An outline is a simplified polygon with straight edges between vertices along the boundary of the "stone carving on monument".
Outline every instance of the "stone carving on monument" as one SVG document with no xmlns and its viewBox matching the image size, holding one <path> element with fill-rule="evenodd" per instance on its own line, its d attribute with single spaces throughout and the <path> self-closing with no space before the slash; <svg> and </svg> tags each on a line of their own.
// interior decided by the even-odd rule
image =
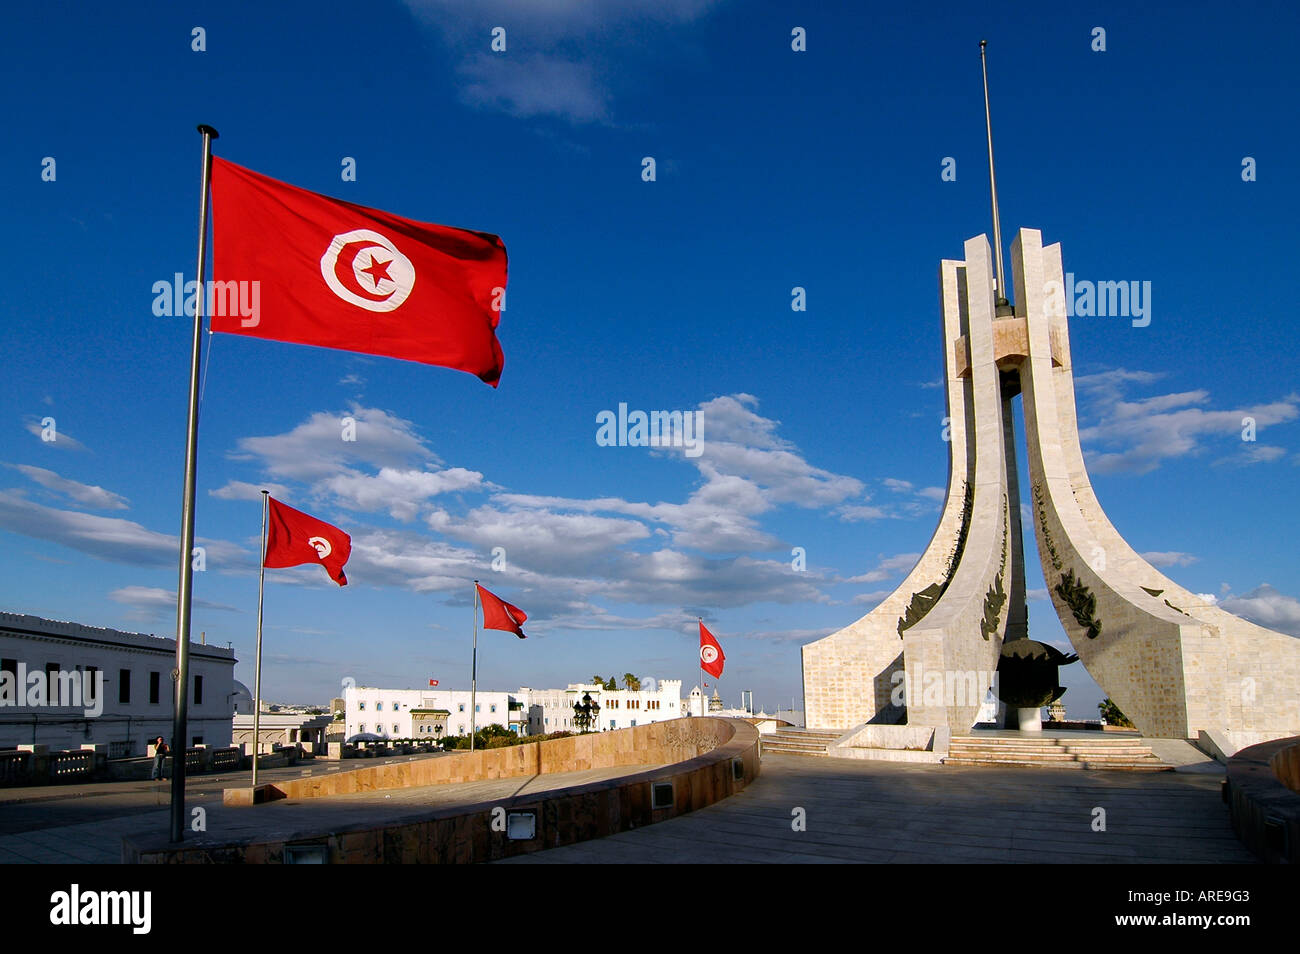
<svg viewBox="0 0 1300 954">
<path fill-rule="evenodd" d="M 966 241 L 963 261 L 944 260 L 939 270 L 950 456 L 948 491 L 938 526 L 922 557 L 898 588 L 867 615 L 832 635 L 802 647 L 806 725 L 844 729 L 867 722 L 941 726 L 964 735 L 974 723 L 981 700 L 968 693 L 944 692 L 942 700 L 916 690 L 928 676 L 981 673 L 996 671 L 1003 642 L 1026 638 L 1025 575 L 1011 399 L 1022 394 L 1033 526 L 1048 593 L 1072 645 L 1091 676 L 1146 736 L 1194 738 L 1202 731 L 1221 733 L 1235 748 L 1300 732 L 1300 640 L 1233 616 L 1173 582 L 1135 552 L 1105 516 L 1090 483 L 1079 440 L 1060 245 L 1043 246 L 1041 232 L 1022 228 L 1010 247 L 1017 304 L 996 300 L 991 246 L 984 235 Z M 911 689 L 900 712 L 893 689 L 901 683 Z"/>
</svg>

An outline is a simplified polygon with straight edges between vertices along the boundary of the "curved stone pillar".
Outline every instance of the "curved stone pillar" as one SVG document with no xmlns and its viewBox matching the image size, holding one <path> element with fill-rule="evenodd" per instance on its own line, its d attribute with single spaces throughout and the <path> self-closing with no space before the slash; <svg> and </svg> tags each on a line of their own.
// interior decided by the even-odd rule
<svg viewBox="0 0 1300 954">
<path fill-rule="evenodd" d="M 1225 731 L 1238 746 L 1300 731 L 1300 640 L 1259 627 L 1210 604 L 1167 578 L 1132 549 L 1105 516 L 1088 477 L 1079 442 L 1060 245 L 1042 248 L 1040 231 L 1022 229 L 1011 247 L 1020 316 L 1027 321 L 1030 355 L 1021 363 L 1033 509 L 1039 551 L 1050 596 L 1073 645 L 1089 673 L 1144 734 L 1193 738 L 1201 731 Z"/>
</svg>

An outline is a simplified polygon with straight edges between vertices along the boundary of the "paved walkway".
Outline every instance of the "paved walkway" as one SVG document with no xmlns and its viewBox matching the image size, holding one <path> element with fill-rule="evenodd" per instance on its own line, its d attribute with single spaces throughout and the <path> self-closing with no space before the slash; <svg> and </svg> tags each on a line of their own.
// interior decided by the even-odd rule
<svg viewBox="0 0 1300 954">
<path fill-rule="evenodd" d="M 517 857 L 498 863 L 843 863 L 847 862 L 976 863 L 1250 863 L 1255 859 L 1235 838 L 1219 793 L 1219 778 L 1206 774 L 960 767 L 766 754 L 760 775 L 744 792 L 702 810 L 666 822 L 598 840 Z M 1095 808 L 1105 809 L 1105 831 L 1093 831 Z M 803 810 L 807 830 L 793 830 L 796 808 Z"/>
<path fill-rule="evenodd" d="M 473 805 L 646 771 L 654 765 L 611 768 L 297 800 L 283 800 L 253 808 L 224 806 L 216 785 L 197 792 L 187 785 L 187 810 L 204 809 L 208 836 L 224 841 L 258 838 L 296 838 L 349 826 L 393 822 L 443 807 Z M 30 829 L 0 836 L 0 863 L 120 863 L 122 839 L 137 833 L 164 834 L 169 827 L 169 794 L 166 786 L 156 784 L 141 791 L 100 792 L 90 803 L 73 791 L 63 799 L 53 798 L 25 804 L 29 812 L 35 813 Z M 79 819 L 77 823 L 46 825 L 39 820 L 51 813 L 57 821 Z M 100 816 L 84 821 L 89 812 Z M 143 783 L 124 783 L 136 787 Z"/>
</svg>

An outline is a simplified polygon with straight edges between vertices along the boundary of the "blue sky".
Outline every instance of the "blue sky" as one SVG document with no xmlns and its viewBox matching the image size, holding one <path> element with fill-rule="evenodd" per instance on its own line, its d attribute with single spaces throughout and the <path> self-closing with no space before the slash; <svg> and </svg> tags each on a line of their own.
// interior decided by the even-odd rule
<svg viewBox="0 0 1300 954">
<path fill-rule="evenodd" d="M 697 679 L 694 616 L 703 615 L 728 652 L 724 695 L 753 688 L 758 705 L 786 704 L 800 693 L 799 646 L 854 621 L 902 579 L 934 530 L 947 471 L 936 270 L 990 223 L 977 40 L 988 37 L 1003 228 L 1039 227 L 1079 279 L 1151 281 L 1152 322 L 1075 317 L 1071 331 L 1086 447 L 1099 497 L 1119 530 L 1178 581 L 1272 627 L 1300 635 L 1297 492 L 1300 488 L 1300 363 L 1292 335 L 1299 196 L 1293 43 L 1300 17 L 1288 4 L 1143 6 L 873 5 L 660 0 L 525 3 L 398 0 L 365 5 L 177 3 L 10 11 L 0 68 L 5 73 L 0 312 L 0 609 L 162 634 L 173 630 L 189 322 L 152 315 L 152 283 L 194 270 L 201 121 L 220 129 L 216 154 L 293 184 L 413 218 L 499 233 L 510 252 L 509 300 L 499 330 L 507 361 L 498 391 L 454 370 L 231 336 L 214 336 L 201 425 L 197 529 L 208 564 L 196 577 L 194 630 L 239 651 L 238 677 L 251 683 L 260 486 L 352 533 L 351 585 L 339 590 L 315 567 L 268 573 L 264 694 L 278 700 L 325 701 L 345 678 L 388 686 L 468 684 L 472 578 L 530 613 L 529 641 L 494 632 L 480 638 L 480 682 L 487 687 L 558 686 L 599 673 Z M 633 409 L 704 410 L 706 453 L 596 446 L 596 415 L 623 402 Z M 1070 712 L 1090 717 L 1099 695 L 1078 666 L 1066 671 Z M 1064 640 L 1048 601 L 1031 601 L 1031 636 Z M 341 417 L 360 422 L 355 444 L 339 441 Z M 1240 440 L 1244 414 L 1258 419 L 1257 442 Z M 808 311 L 791 312 L 792 287 L 807 289 Z M 1044 587 L 1029 537 L 1030 590 Z M 489 50 L 494 26 L 506 27 L 506 52 Z M 792 28 L 807 29 L 807 52 L 791 51 Z M 55 418 L 58 441 L 40 440 L 42 418 Z M 791 548 L 806 548 L 807 571 L 791 569 Z M 957 181 L 940 180 L 943 157 L 956 159 Z M 341 181 L 342 158 L 356 159 L 356 182 Z M 641 180 L 644 156 L 656 158 L 657 181 Z M 1257 160 L 1257 182 L 1242 182 L 1245 156 Z M 492 547 L 506 548 L 506 570 L 491 570 Z M 193 27 L 206 30 L 206 51 L 191 50 Z M 1090 49 L 1096 26 L 1106 29 L 1106 52 Z M 56 180 L 41 181 L 43 158 L 55 159 Z"/>
</svg>

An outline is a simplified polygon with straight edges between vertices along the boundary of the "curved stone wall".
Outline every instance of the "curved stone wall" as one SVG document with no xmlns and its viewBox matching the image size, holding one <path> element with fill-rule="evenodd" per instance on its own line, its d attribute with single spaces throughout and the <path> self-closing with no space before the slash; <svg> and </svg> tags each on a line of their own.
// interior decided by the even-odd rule
<svg viewBox="0 0 1300 954">
<path fill-rule="evenodd" d="M 1225 794 L 1234 830 L 1240 840 L 1262 860 L 1271 863 L 1300 863 L 1300 736 L 1261 743 L 1247 748 L 1229 758 Z"/>
<path fill-rule="evenodd" d="M 283 863 L 287 850 L 316 849 L 331 863 L 466 863 L 493 860 L 617 833 L 702 808 L 743 789 L 759 772 L 759 733 L 754 726 L 742 720 L 708 717 L 672 720 L 634 728 L 380 766 L 319 778 L 304 778 L 261 787 L 258 801 L 288 798 L 298 800 L 352 793 L 623 766 L 660 765 L 619 777 L 485 803 L 435 809 L 398 823 L 349 825 L 338 830 L 272 835 L 232 843 L 202 834 L 176 847 L 164 838 L 127 840 L 123 860 L 138 863 Z M 533 813 L 537 837 L 513 842 L 493 824 L 493 811 Z M 226 805 L 250 804 L 249 789 L 226 790 Z M 268 829 L 272 829 L 273 807 L 268 811 Z"/>
</svg>

